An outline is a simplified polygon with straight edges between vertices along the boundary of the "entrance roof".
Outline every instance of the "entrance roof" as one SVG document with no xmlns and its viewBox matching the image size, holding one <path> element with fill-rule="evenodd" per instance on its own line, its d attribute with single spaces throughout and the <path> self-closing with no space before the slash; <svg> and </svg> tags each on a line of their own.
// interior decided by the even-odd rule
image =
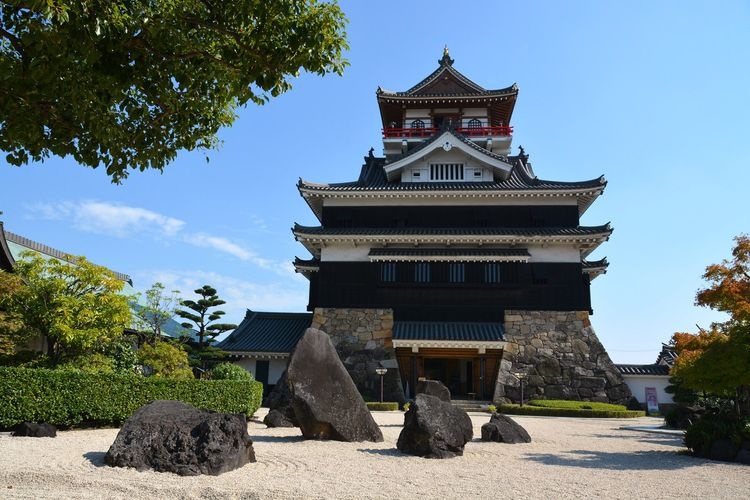
<svg viewBox="0 0 750 500">
<path fill-rule="evenodd" d="M 395 321 L 393 329 L 393 340 L 420 341 L 479 342 L 490 342 L 495 343 L 504 341 L 504 328 L 502 323 L 460 322 L 432 322 L 410 321 Z"/>
</svg>

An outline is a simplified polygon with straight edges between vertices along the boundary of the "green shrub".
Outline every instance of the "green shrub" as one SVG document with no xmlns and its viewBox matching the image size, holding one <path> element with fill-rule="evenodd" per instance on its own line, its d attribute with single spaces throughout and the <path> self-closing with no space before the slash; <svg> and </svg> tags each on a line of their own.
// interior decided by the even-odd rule
<svg viewBox="0 0 750 500">
<path fill-rule="evenodd" d="M 396 411 L 400 408 L 398 402 L 366 402 L 367 408 L 371 411 Z"/>
<path fill-rule="evenodd" d="M 238 365 L 231 363 L 224 362 L 217 365 L 211 370 L 211 379 L 216 380 L 235 380 L 254 381 L 254 376 L 250 372 Z"/>
<path fill-rule="evenodd" d="M 402 410 L 405 412 L 409 410 L 410 406 L 410 402 L 405 402 L 402 407 Z"/>
<path fill-rule="evenodd" d="M 625 411 L 628 409 L 623 405 L 597 402 L 562 400 L 538 400 L 536 399 L 528 401 L 528 405 L 533 406 L 551 408 L 581 409 L 586 410 L 611 411 Z"/>
<path fill-rule="evenodd" d="M 495 413 L 497 411 L 497 407 L 495 405 L 491 404 L 487 406 L 487 411 L 491 413 Z"/>
<path fill-rule="evenodd" d="M 194 378 L 193 373 L 189 365 L 188 353 L 180 346 L 167 341 L 156 341 L 153 346 L 147 343 L 142 346 L 138 352 L 138 359 L 140 363 L 151 368 L 153 377 L 158 377 L 180 379 L 190 379 Z"/>
<path fill-rule="evenodd" d="M 686 429 L 684 443 L 691 453 L 698 456 L 709 458 L 712 445 L 715 441 L 722 439 L 730 439 L 735 445 L 737 452 L 742 441 L 750 438 L 750 419 L 741 420 L 731 413 L 706 413 Z"/>
<path fill-rule="evenodd" d="M 538 406 L 526 405 L 522 406 L 515 404 L 504 404 L 499 407 L 500 412 L 508 414 L 523 415 L 553 416 L 568 417 L 610 418 L 633 418 L 645 416 L 645 411 L 625 410 L 604 410 L 573 408 L 559 408 Z"/>
<path fill-rule="evenodd" d="M 78 370 L 58 370 L 0 367 L 0 428 L 9 429 L 23 421 L 48 422 L 60 427 L 89 426 L 117 426 L 129 417 L 141 406 L 157 399 L 179 400 L 201 409 L 230 413 L 242 413 L 251 416 L 261 404 L 263 384 L 253 381 L 177 379 L 146 377 L 133 374 L 101 373 L 85 373 Z"/>
</svg>

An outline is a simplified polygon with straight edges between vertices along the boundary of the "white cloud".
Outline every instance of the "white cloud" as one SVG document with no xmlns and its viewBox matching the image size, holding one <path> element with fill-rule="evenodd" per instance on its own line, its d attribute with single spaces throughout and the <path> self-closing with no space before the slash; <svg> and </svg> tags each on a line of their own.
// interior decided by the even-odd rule
<svg viewBox="0 0 750 500">
<path fill-rule="evenodd" d="M 220 298 L 228 302 L 220 308 L 227 313 L 221 321 L 239 323 L 244 317 L 247 309 L 259 311 L 281 311 L 304 312 L 308 298 L 305 280 L 289 280 L 289 282 L 264 284 L 250 282 L 212 272 L 202 271 L 154 270 L 134 273 L 137 280 L 145 288 L 158 281 L 165 285 L 167 290 L 180 290 L 182 298 L 193 298 L 193 290 L 208 284 L 215 288 Z"/>
<path fill-rule="evenodd" d="M 43 203 L 30 206 L 30 210 L 42 218 L 54 220 L 70 219 L 76 228 L 84 231 L 115 236 L 122 238 L 130 236 L 135 233 L 154 233 L 161 236 L 172 237 L 182 230 L 185 224 L 182 220 L 167 216 L 142 208 L 113 203 L 94 201 L 82 201 L 80 202 Z"/>
<path fill-rule="evenodd" d="M 284 276 L 295 274 L 291 263 L 277 261 L 263 257 L 253 251 L 227 238 L 201 232 L 189 233 L 184 230 L 186 223 L 182 220 L 139 207 L 135 207 L 117 203 L 92 200 L 75 202 L 42 203 L 26 206 L 30 213 L 34 216 L 50 220 L 68 220 L 79 230 L 122 238 L 128 238 L 138 234 L 149 234 L 163 240 L 180 241 L 197 247 L 206 248 L 225 253 L 263 269 Z M 253 225 L 264 224 L 260 218 L 254 218 Z"/>
</svg>

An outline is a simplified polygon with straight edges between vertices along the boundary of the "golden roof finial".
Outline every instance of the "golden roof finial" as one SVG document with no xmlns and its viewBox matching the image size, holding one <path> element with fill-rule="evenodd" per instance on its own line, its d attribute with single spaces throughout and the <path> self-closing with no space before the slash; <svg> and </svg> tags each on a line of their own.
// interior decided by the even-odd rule
<svg viewBox="0 0 750 500">
<path fill-rule="evenodd" d="M 449 65 L 449 66 L 453 64 L 454 60 L 450 58 L 449 51 L 447 44 L 444 47 L 443 55 L 441 59 L 438 61 L 440 65 Z"/>
</svg>

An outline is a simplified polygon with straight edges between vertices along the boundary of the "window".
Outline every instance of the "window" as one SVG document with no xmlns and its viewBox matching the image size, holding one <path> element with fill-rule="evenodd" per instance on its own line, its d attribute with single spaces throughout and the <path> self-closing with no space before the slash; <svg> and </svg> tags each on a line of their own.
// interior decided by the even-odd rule
<svg viewBox="0 0 750 500">
<path fill-rule="evenodd" d="M 472 119 L 468 121 L 467 128 L 472 129 L 478 129 L 482 128 L 482 124 L 480 120 L 476 119 Z"/>
<path fill-rule="evenodd" d="M 424 283 L 430 282 L 430 267 L 428 263 L 416 263 L 415 268 L 414 280 L 415 282 Z"/>
<path fill-rule="evenodd" d="M 411 128 L 416 129 L 421 129 L 425 128 L 425 123 L 421 120 L 418 119 L 411 122 Z"/>
<path fill-rule="evenodd" d="M 499 263 L 487 263 L 484 267 L 484 283 L 501 283 L 501 278 L 500 273 L 501 269 Z"/>
<path fill-rule="evenodd" d="M 465 280 L 465 267 L 464 263 L 449 263 L 449 282 L 454 283 L 463 283 Z"/>
<path fill-rule="evenodd" d="M 381 263 L 380 272 L 380 278 L 382 282 L 396 282 L 396 264 L 392 262 L 388 262 L 386 263 Z"/>
<path fill-rule="evenodd" d="M 460 163 L 440 163 L 438 164 L 430 164 L 430 180 L 451 181 L 464 179 L 464 165 Z"/>
</svg>

